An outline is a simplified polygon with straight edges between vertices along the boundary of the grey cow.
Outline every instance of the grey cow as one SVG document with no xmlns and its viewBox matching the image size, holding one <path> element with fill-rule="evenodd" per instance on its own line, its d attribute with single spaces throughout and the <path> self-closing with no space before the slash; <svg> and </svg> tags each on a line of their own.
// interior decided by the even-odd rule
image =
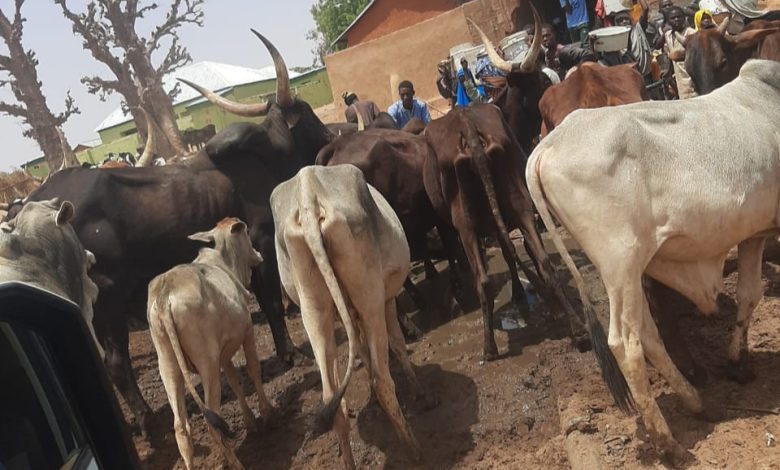
<svg viewBox="0 0 780 470">
<path fill-rule="evenodd" d="M 353 165 L 338 165 L 331 167 L 312 166 L 301 169 L 295 177 L 277 186 L 271 196 L 271 205 L 276 226 L 275 238 L 278 263 L 282 284 L 290 298 L 301 307 L 303 322 L 321 372 L 325 406 L 320 412 L 317 432 L 324 432 L 335 425 L 343 462 L 346 468 L 355 468 L 349 438 L 349 426 L 342 398 L 349 383 L 356 353 L 360 354 L 369 371 L 374 393 L 402 441 L 411 449 L 414 458 L 420 458 L 420 448 L 399 407 L 388 365 L 388 344 L 397 357 L 418 396 L 424 395 L 407 355 L 404 340 L 397 320 L 395 298 L 410 270 L 410 252 L 400 221 L 380 193 L 367 184 L 361 171 Z M 343 381 L 337 377 L 336 362 L 337 347 L 334 332 L 336 316 L 344 325 L 349 340 L 349 361 Z"/>
<path fill-rule="evenodd" d="M 103 352 L 95 337 L 92 321 L 93 315 L 93 307 L 98 295 L 98 287 L 89 277 L 87 273 L 95 262 L 94 255 L 83 248 L 70 222 L 74 214 L 74 206 L 68 201 L 60 202 L 58 198 L 53 199 L 37 202 L 29 201 L 12 220 L 0 224 L 0 282 L 11 281 L 19 281 L 39 287 L 72 301 L 79 306 L 101 356 Z"/>
</svg>

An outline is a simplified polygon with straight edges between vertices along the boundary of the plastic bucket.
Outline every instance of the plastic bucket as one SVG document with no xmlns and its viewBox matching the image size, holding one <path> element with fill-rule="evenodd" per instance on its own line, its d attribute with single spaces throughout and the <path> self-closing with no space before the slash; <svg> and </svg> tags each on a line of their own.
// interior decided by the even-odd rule
<svg viewBox="0 0 780 470">
<path fill-rule="evenodd" d="M 594 40 L 593 45 L 595 51 L 600 52 L 613 52 L 620 51 L 627 48 L 631 28 L 627 26 L 614 26 L 596 30 L 589 33 L 590 37 Z"/>
</svg>

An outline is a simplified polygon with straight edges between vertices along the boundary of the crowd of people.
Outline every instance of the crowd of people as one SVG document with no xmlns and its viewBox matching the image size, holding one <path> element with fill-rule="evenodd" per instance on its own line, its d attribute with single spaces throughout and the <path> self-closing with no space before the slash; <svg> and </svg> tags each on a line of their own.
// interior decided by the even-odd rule
<svg viewBox="0 0 780 470">
<path fill-rule="evenodd" d="M 604 0 L 598 0 L 591 14 L 588 10 L 586 0 L 559 0 L 566 17 L 567 37 L 561 37 L 559 29 L 548 23 L 541 27 L 543 53 L 540 58 L 540 67 L 553 84 L 559 83 L 575 66 L 588 61 L 612 65 L 623 63 L 634 63 L 637 69 L 645 78 L 647 85 L 667 85 L 664 91 L 665 98 L 688 98 L 696 95 L 682 62 L 671 62 L 668 58 L 672 51 L 683 47 L 682 39 L 699 30 L 717 27 L 717 22 L 725 21 L 729 11 L 717 0 L 695 0 L 687 6 L 676 6 L 672 0 L 660 0 L 658 11 L 651 13 L 647 0 L 631 0 L 631 7 L 620 10 L 607 11 Z M 437 84 L 441 96 L 450 99 L 452 106 L 466 106 L 472 101 L 490 101 L 505 83 L 504 73 L 491 65 L 485 53 L 477 58 L 474 72 L 470 70 L 468 62 L 462 59 L 456 73 L 451 72 L 448 59 L 439 63 L 439 78 Z M 622 26 L 631 28 L 626 49 L 618 53 L 597 53 L 593 47 L 592 31 L 608 26 Z M 523 28 L 529 48 L 534 35 L 534 24 L 528 24 Z"/>
<path fill-rule="evenodd" d="M 588 11 L 587 0 L 559 0 L 566 17 L 567 37 L 560 37 L 560 31 L 547 22 L 541 26 L 541 42 L 544 53 L 540 55 L 540 68 L 553 84 L 560 83 L 572 69 L 584 62 L 600 62 L 607 66 L 632 62 L 645 79 L 647 85 L 663 85 L 664 97 L 684 99 L 697 96 L 683 62 L 669 60 L 672 51 L 683 48 L 684 38 L 700 30 L 717 27 L 718 22 L 727 21 L 728 11 L 718 0 L 693 0 L 688 6 L 678 6 L 671 0 L 660 0 L 658 11 L 651 13 L 647 0 L 631 0 L 631 8 L 609 11 L 604 5 L 610 0 L 597 0 L 592 12 Z M 453 72 L 453 62 L 448 58 L 438 64 L 437 88 L 441 96 L 449 100 L 451 106 L 466 106 L 473 102 L 491 102 L 506 84 L 505 73 L 493 66 L 485 53 L 478 55 L 473 70 L 465 57 L 460 58 L 459 67 Z M 427 103 L 415 97 L 414 85 L 406 79 L 398 87 L 399 99 L 386 110 L 400 129 L 416 116 L 426 124 L 431 120 Z M 631 28 L 626 49 L 617 53 L 599 53 L 594 50 L 591 32 L 608 26 L 622 26 Z M 366 126 L 370 125 L 381 111 L 374 101 L 360 101 L 354 92 L 345 92 L 342 96 L 347 107 L 345 114 L 347 122 L 358 123 L 358 113 Z M 535 32 L 533 23 L 523 27 L 528 48 L 532 44 Z M 503 57 L 503 52 L 498 48 L 497 53 Z M 513 60 L 522 60 L 522 55 Z"/>
</svg>

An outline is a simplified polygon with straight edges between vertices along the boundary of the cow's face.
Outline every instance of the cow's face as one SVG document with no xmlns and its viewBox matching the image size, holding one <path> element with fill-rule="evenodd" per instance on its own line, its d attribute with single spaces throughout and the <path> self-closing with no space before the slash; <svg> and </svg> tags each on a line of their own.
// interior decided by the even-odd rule
<svg viewBox="0 0 780 470">
<path fill-rule="evenodd" d="M 727 33 L 722 33 L 716 29 L 707 29 L 689 36 L 685 42 L 685 50 L 672 54 L 671 59 L 680 60 L 684 56 L 686 70 L 692 79 L 696 92 L 701 95 L 709 93 L 736 78 L 741 67 L 764 37 L 777 31 L 776 29 L 756 29 L 743 32 L 735 36 Z"/>
</svg>

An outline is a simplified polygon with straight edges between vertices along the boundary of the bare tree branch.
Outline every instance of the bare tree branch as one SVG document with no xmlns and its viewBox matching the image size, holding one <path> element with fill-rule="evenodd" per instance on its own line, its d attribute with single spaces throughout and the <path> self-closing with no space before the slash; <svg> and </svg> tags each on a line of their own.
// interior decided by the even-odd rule
<svg viewBox="0 0 780 470">
<path fill-rule="evenodd" d="M 4 55 L 0 55 L 0 70 L 4 70 L 4 71 L 9 69 L 11 65 L 11 61 L 10 57 Z"/>
<path fill-rule="evenodd" d="M 0 102 L 0 112 L 11 116 L 27 118 L 28 114 L 27 110 L 22 106 L 10 104 L 5 102 Z"/>
<path fill-rule="evenodd" d="M 178 44 L 178 38 L 175 37 L 168 52 L 163 60 L 157 71 L 157 75 L 160 79 L 164 76 L 187 64 L 192 60 L 190 55 L 186 49 Z"/>
<path fill-rule="evenodd" d="M 182 1 L 180 0 L 174 0 L 166 16 L 165 22 L 154 30 L 150 38 L 147 43 L 147 48 L 150 54 L 160 47 L 160 41 L 167 36 L 173 36 L 174 40 L 178 39 L 177 29 L 187 23 L 203 26 L 203 13 L 200 7 L 203 3 L 203 0 L 185 0 L 185 9 L 181 12 L 179 11 Z"/>
<path fill-rule="evenodd" d="M 63 124 L 74 114 L 80 114 L 80 109 L 75 105 L 75 101 L 68 90 L 66 94 L 65 105 L 65 111 L 55 116 L 55 120 L 58 126 Z"/>
<path fill-rule="evenodd" d="M 88 77 L 86 76 L 79 81 L 86 86 L 89 93 L 91 94 L 98 95 L 101 101 L 105 101 L 109 95 L 115 92 L 121 92 L 121 84 L 116 80 L 107 80 L 97 76 Z"/>
</svg>

